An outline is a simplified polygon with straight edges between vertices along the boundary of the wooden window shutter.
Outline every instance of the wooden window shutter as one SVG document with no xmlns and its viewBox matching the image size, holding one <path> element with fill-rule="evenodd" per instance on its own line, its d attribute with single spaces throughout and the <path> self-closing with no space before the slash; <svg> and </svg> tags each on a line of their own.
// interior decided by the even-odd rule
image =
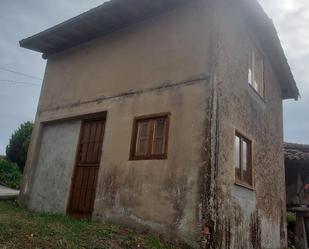
<svg viewBox="0 0 309 249">
<path fill-rule="evenodd" d="M 155 159 L 166 159 L 167 155 L 168 128 L 169 122 L 169 114 L 158 114 L 140 117 L 135 119 L 133 128 L 130 159 L 132 160 Z"/>
</svg>

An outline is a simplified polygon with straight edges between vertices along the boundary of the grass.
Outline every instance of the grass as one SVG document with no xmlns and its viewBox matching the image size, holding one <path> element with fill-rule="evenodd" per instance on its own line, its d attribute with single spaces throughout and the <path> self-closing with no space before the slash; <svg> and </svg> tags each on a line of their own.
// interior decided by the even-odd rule
<svg viewBox="0 0 309 249">
<path fill-rule="evenodd" d="M 160 239 L 158 235 L 147 233 L 140 234 L 127 228 L 109 224 L 103 224 L 92 222 L 85 220 L 76 220 L 63 215 L 37 214 L 20 208 L 15 202 L 0 202 L 0 249 L 92 249 L 128 249 L 132 248 L 151 249 L 187 249 L 191 247 L 181 243 L 175 244 L 170 244 Z"/>
</svg>

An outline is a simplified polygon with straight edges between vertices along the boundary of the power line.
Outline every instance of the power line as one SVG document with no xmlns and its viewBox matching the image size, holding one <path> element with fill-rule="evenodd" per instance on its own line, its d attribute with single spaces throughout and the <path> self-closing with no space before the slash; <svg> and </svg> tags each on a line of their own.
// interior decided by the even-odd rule
<svg viewBox="0 0 309 249">
<path fill-rule="evenodd" d="M 42 80 L 42 79 L 36 76 L 31 75 L 24 73 L 16 71 L 2 67 L 0 67 L 0 70 L 9 72 L 20 75 L 34 79 L 41 80 Z"/>
<path fill-rule="evenodd" d="M 0 82 L 9 83 L 24 85 L 40 86 L 42 85 L 38 84 L 37 84 L 29 82 L 18 81 L 10 80 L 0 79 Z"/>
</svg>

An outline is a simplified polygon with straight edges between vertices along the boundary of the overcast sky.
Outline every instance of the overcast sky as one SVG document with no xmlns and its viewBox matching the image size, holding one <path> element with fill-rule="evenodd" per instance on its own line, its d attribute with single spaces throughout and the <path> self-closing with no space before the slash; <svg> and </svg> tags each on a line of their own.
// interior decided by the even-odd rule
<svg viewBox="0 0 309 249">
<path fill-rule="evenodd" d="M 5 148 L 13 131 L 23 122 L 34 119 L 42 80 L 44 73 L 46 61 L 42 59 L 40 54 L 19 48 L 18 40 L 32 35 L 100 4 L 105 0 L 0 0 L 0 29 L 1 33 L 0 40 L 0 155 L 5 153 Z M 259 0 L 266 11 L 273 20 L 278 30 L 280 38 L 300 90 L 302 98 L 298 102 L 292 101 L 285 101 L 284 109 L 285 140 L 290 142 L 309 143 L 309 61 L 309 0 Z M 11 70 L 31 75 L 30 77 L 6 71 Z M 22 83 L 13 83 L 13 81 Z M 23 84 L 23 82 L 32 84 Z"/>
</svg>

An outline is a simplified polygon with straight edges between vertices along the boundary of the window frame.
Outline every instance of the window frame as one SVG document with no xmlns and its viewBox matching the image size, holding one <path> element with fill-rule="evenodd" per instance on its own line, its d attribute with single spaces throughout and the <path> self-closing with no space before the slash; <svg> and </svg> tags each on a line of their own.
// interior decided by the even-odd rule
<svg viewBox="0 0 309 249">
<path fill-rule="evenodd" d="M 162 113 L 154 114 L 139 116 L 134 118 L 132 132 L 130 150 L 130 155 L 129 160 L 133 161 L 140 160 L 166 160 L 167 158 L 168 146 L 169 134 L 170 118 L 171 114 L 168 112 L 166 113 Z M 153 144 L 154 144 L 154 140 L 153 135 L 149 142 L 150 145 L 151 143 L 151 148 L 148 148 L 148 152 L 147 155 L 136 155 L 136 149 L 138 137 L 138 123 L 142 121 L 149 121 L 154 120 L 161 119 L 164 118 L 166 123 L 166 126 L 164 134 L 164 152 L 165 153 L 156 155 L 157 154 L 152 154 Z M 153 132 L 152 130 L 152 136 L 153 134 L 154 130 Z"/>
<path fill-rule="evenodd" d="M 250 55 L 248 65 L 248 73 L 247 82 L 248 84 L 255 93 L 263 100 L 265 100 L 265 86 L 266 88 L 265 79 L 265 69 L 266 71 L 265 64 L 265 57 L 260 48 L 255 44 L 250 49 Z M 262 87 L 262 92 L 260 92 L 254 88 L 254 83 L 256 75 L 255 73 L 256 71 L 256 56 L 257 54 L 261 57 L 262 61 L 262 71 L 263 69 L 262 76 L 262 83 L 261 81 Z M 249 70 L 251 70 L 251 79 L 249 79 Z M 251 80 L 251 84 L 250 82 Z"/>
<path fill-rule="evenodd" d="M 234 137 L 234 170 L 235 184 L 249 189 L 254 190 L 254 183 L 253 178 L 254 180 L 253 173 L 253 144 L 252 140 L 237 130 L 235 130 Z M 244 181 L 243 170 L 243 164 L 242 160 L 243 158 L 243 154 L 242 145 L 243 141 L 246 142 L 249 148 L 247 153 L 247 158 L 248 164 L 247 166 L 249 170 L 250 174 L 250 183 L 245 180 Z M 239 156 L 240 168 L 240 172 L 241 176 L 239 180 L 238 177 L 236 173 L 236 150 L 235 139 L 238 137 L 240 139 Z"/>
</svg>

